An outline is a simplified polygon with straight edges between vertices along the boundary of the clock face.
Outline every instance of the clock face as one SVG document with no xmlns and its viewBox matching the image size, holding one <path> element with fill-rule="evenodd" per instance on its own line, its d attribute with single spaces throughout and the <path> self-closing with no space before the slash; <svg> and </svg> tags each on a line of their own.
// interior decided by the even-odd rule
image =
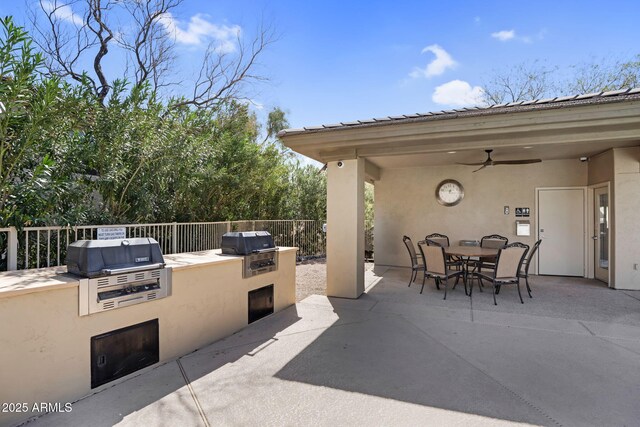
<svg viewBox="0 0 640 427">
<path fill-rule="evenodd" d="M 436 197 L 438 202 L 444 206 L 454 206 L 458 204 L 463 199 L 464 195 L 464 190 L 461 184 L 457 181 L 449 179 L 443 181 L 437 186 L 436 191 Z"/>
</svg>

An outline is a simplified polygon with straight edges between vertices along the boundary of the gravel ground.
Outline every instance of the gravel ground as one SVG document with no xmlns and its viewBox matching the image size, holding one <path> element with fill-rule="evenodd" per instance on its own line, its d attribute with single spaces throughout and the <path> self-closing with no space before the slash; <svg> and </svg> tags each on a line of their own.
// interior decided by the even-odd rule
<svg viewBox="0 0 640 427">
<path fill-rule="evenodd" d="M 298 302 L 313 294 L 326 295 L 326 258 L 317 259 L 309 260 L 297 263 L 296 268 L 296 301 Z M 365 263 L 365 269 L 368 270 L 373 268 L 374 263 Z"/>
</svg>

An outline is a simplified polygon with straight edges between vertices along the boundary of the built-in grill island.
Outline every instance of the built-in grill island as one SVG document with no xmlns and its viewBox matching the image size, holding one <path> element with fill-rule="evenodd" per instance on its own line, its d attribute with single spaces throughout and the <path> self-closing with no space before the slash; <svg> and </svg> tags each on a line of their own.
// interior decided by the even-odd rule
<svg viewBox="0 0 640 427">
<path fill-rule="evenodd" d="M 222 254 L 243 256 L 243 279 L 278 270 L 278 253 L 272 237 L 270 233 L 266 231 L 250 231 L 246 232 L 228 232 L 223 235 L 221 247 Z"/>
<path fill-rule="evenodd" d="M 223 235 L 221 247 L 222 254 L 242 256 L 243 260 L 242 277 L 246 279 L 278 270 L 278 252 L 271 235 L 265 231 L 249 231 L 247 232 L 228 232 Z M 267 281 L 261 287 L 248 291 L 248 323 L 251 323 L 271 314 L 274 313 L 274 284 Z"/>
<path fill-rule="evenodd" d="M 72 402 L 90 394 L 103 390 L 161 363 L 171 362 L 239 331 L 253 321 L 264 322 L 269 314 L 284 310 L 295 303 L 296 247 L 280 247 L 266 254 L 245 249 L 249 242 L 244 238 L 234 255 L 223 255 L 220 249 L 162 255 L 154 240 L 144 239 L 140 247 L 137 240 L 78 242 L 69 248 L 68 266 L 5 272 L 0 272 L 0 323 L 11 327 L 0 328 L 0 360 L 11 369 L 0 369 L 0 384 L 19 384 L 19 387 L 0 387 L 0 402 Z M 0 425 L 19 425 L 42 412 L 0 413 Z M 254 250 L 275 249 L 270 238 L 257 232 Z M 247 258 L 250 277 L 243 278 L 245 251 L 260 256 Z M 80 294 L 83 316 L 77 309 Z"/>
<path fill-rule="evenodd" d="M 165 262 L 158 242 L 151 238 L 131 238 L 129 239 L 99 240 L 80 240 L 68 245 L 66 263 L 68 272 L 82 277 L 79 286 L 79 315 L 83 316 L 171 296 L 171 268 L 165 268 Z"/>
</svg>

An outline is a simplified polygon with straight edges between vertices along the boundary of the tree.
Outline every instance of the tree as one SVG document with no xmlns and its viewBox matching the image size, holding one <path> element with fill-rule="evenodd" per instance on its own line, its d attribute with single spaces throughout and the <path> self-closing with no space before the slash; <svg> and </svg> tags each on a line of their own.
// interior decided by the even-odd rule
<svg viewBox="0 0 640 427">
<path fill-rule="evenodd" d="M 279 107 L 275 107 L 272 111 L 269 112 L 267 120 L 266 133 L 264 142 L 275 139 L 278 133 L 282 130 L 288 128 L 290 124 L 286 116 L 286 112 Z"/>
<path fill-rule="evenodd" d="M 0 227 L 11 225 L 20 228 L 24 225 L 45 223 L 52 220 L 73 220 L 77 210 L 70 207 L 75 199 L 73 174 L 79 172 L 74 156 L 77 151 L 77 135 L 73 131 L 76 121 L 76 115 L 67 113 L 77 111 L 79 106 L 77 93 L 56 78 L 43 78 L 40 72 L 42 65 L 42 56 L 34 51 L 27 33 L 9 17 L 0 20 L 3 34 L 0 40 L 0 138 Z M 68 208 L 64 213 L 60 208 Z"/>
<path fill-rule="evenodd" d="M 117 79 L 111 82 L 109 97 L 101 101 L 90 85 L 68 83 L 55 76 L 47 76 L 42 56 L 35 51 L 27 34 L 9 19 L 2 21 L 4 32 L 0 43 L 0 226 L 53 225 L 110 223 L 215 221 L 249 219 L 324 219 L 326 215 L 326 181 L 313 166 L 302 166 L 286 153 L 273 137 L 282 127 L 288 126 L 285 112 L 278 107 L 273 110 L 266 125 L 269 139 L 264 142 L 260 136 L 260 124 L 247 103 L 227 99 L 214 109 L 196 108 L 186 105 L 177 108 L 169 102 L 158 97 L 150 81 L 138 85 Z"/>
<path fill-rule="evenodd" d="M 500 104 L 504 103 L 549 98 L 565 95 L 572 95 L 636 87 L 640 86 L 640 54 L 629 60 L 617 60 L 597 59 L 572 66 L 564 72 L 557 66 L 552 67 L 536 61 L 532 63 L 522 63 L 503 71 L 494 71 L 492 76 L 483 86 L 485 102 L 489 104 Z M 563 74 L 570 77 L 563 78 Z"/>
<path fill-rule="evenodd" d="M 176 83 L 167 79 L 174 69 L 175 51 L 174 38 L 178 31 L 172 13 L 182 4 L 183 0 L 64 0 L 39 0 L 39 10 L 32 11 L 31 21 L 37 35 L 35 41 L 45 54 L 47 68 L 52 75 L 71 79 L 89 88 L 103 105 L 112 90 L 112 82 L 117 79 L 133 82 L 132 90 L 147 84 L 156 91 Z M 230 100 L 244 99 L 247 86 L 266 79 L 255 72 L 258 58 L 275 39 L 274 31 L 269 26 L 260 26 L 255 38 L 247 42 L 242 38 L 239 28 L 231 28 L 235 33 L 235 41 L 224 47 L 213 44 L 209 45 L 203 56 L 199 74 L 191 90 L 171 102 L 171 108 L 190 106 L 198 108 L 209 108 Z M 123 55 L 127 60 L 127 69 L 124 75 L 109 77 L 103 65 L 111 58 L 122 59 Z M 87 70 L 82 67 L 91 62 L 91 69 Z"/>
<path fill-rule="evenodd" d="M 590 62 L 586 62 L 572 67 L 575 73 L 574 77 L 565 84 L 566 92 L 572 94 L 580 94 L 628 88 L 640 87 L 640 53 L 632 59 L 624 61 L 603 59 Z"/>
<path fill-rule="evenodd" d="M 556 67 L 549 67 L 536 61 L 532 63 L 524 63 L 518 64 L 502 72 L 494 71 L 492 76 L 483 86 L 485 102 L 488 104 L 500 104 L 504 103 L 538 99 L 545 97 L 547 93 L 555 91 L 556 84 L 553 80 L 553 76 L 557 69 Z"/>
<path fill-rule="evenodd" d="M 289 194 L 289 213 L 288 218 L 295 219 L 326 220 L 326 174 L 320 173 L 317 167 L 310 165 L 302 165 L 299 161 L 291 168 L 291 186 Z"/>
</svg>

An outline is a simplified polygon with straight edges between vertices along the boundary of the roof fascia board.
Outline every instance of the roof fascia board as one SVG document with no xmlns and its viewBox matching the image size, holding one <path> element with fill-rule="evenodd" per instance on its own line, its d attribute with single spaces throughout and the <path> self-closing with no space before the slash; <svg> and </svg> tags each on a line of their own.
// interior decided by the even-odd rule
<svg viewBox="0 0 640 427">
<path fill-rule="evenodd" d="M 633 102 L 589 105 L 548 110 L 468 117 L 453 119 L 398 123 L 380 126 L 349 128 L 324 132 L 316 132 L 287 135 L 283 138 L 285 145 L 306 155 L 334 149 L 392 143 L 396 146 L 417 141 L 422 144 L 428 141 L 439 141 L 455 139 L 473 139 L 498 138 L 502 135 L 527 134 L 534 132 L 552 133 L 556 132 L 577 131 L 581 128 L 591 128 L 601 126 L 610 127 L 636 125 L 640 126 L 640 101 Z"/>
</svg>

